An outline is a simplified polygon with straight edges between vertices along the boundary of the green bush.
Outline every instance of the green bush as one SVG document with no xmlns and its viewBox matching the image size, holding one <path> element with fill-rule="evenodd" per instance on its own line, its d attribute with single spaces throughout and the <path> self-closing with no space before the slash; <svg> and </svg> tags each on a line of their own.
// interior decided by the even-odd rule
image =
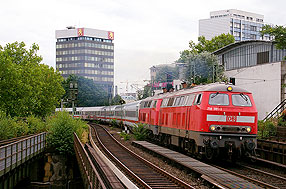
<svg viewBox="0 0 286 189">
<path fill-rule="evenodd" d="M 268 120 L 264 122 L 265 121 L 259 120 L 258 123 L 258 137 L 261 138 L 268 138 L 272 136 L 276 136 L 276 129 L 275 125 L 272 121 Z"/>
<path fill-rule="evenodd" d="M 282 114 L 278 119 L 278 124 L 277 125 L 282 127 L 286 127 L 286 115 L 284 114 Z"/>
<path fill-rule="evenodd" d="M 132 129 L 133 134 L 135 139 L 141 141 L 141 140 L 145 140 L 148 134 L 147 132 L 149 131 L 145 128 L 145 124 L 140 123 L 138 124 L 134 124 L 134 127 Z"/>
<path fill-rule="evenodd" d="M 112 127 L 116 127 L 117 125 L 117 120 L 115 119 L 111 119 L 111 121 L 110 122 Z"/>
<path fill-rule="evenodd" d="M 130 140 L 131 137 L 130 134 L 123 132 L 121 132 L 120 135 L 125 141 Z"/>
<path fill-rule="evenodd" d="M 4 140 L 21 136 L 25 135 L 28 133 L 29 129 L 25 121 L 21 120 L 22 119 L 18 120 L 16 118 L 12 119 L 11 117 L 6 115 L 5 113 L 0 111 L 0 140 Z"/>
<path fill-rule="evenodd" d="M 47 119 L 48 133 L 47 139 L 48 143 L 49 146 L 54 149 L 57 153 L 62 154 L 68 155 L 74 153 L 73 144 L 73 133 L 76 132 L 76 133 L 81 140 L 85 140 L 83 138 L 83 133 L 89 132 L 88 131 L 88 127 L 84 121 L 78 119 L 74 119 L 66 112 L 57 112 L 54 116 Z"/>
<path fill-rule="evenodd" d="M 47 131 L 46 123 L 40 118 L 36 117 L 32 115 L 32 116 L 27 117 L 26 122 L 27 120 L 28 128 L 28 134 L 34 134 L 43 132 Z"/>
<path fill-rule="evenodd" d="M 16 133 L 15 126 L 16 123 L 11 118 L 7 117 L 5 113 L 1 112 L 0 113 L 0 140 L 5 140 L 11 138 L 16 137 Z"/>
</svg>

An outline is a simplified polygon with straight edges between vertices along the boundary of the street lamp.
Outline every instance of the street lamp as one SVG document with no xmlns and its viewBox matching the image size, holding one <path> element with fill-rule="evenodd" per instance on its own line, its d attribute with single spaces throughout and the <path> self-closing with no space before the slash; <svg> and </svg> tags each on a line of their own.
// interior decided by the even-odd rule
<svg viewBox="0 0 286 189">
<path fill-rule="evenodd" d="M 78 90 L 78 86 L 76 81 L 72 81 L 71 83 L 70 81 L 70 88 L 69 86 L 70 94 L 70 99 L 72 102 L 72 118 L 74 118 L 75 109 L 74 104 L 74 103 L 77 98 Z"/>
</svg>

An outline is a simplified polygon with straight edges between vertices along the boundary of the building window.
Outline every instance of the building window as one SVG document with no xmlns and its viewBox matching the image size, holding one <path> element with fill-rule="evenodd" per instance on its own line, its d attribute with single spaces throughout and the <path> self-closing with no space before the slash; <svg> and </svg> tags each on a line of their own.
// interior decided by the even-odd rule
<svg viewBox="0 0 286 189">
<path fill-rule="evenodd" d="M 254 26 L 250 25 L 250 31 L 257 31 L 257 26 Z"/>
<path fill-rule="evenodd" d="M 240 23 L 234 23 L 234 28 L 241 28 Z"/>
<path fill-rule="evenodd" d="M 250 34 L 250 39 L 256 39 L 256 35 L 254 34 Z"/>
<path fill-rule="evenodd" d="M 269 51 L 267 51 L 263 52 L 257 53 L 257 64 L 269 63 Z"/>
<path fill-rule="evenodd" d="M 240 32 L 235 32 L 233 33 L 234 37 L 240 37 Z"/>
</svg>

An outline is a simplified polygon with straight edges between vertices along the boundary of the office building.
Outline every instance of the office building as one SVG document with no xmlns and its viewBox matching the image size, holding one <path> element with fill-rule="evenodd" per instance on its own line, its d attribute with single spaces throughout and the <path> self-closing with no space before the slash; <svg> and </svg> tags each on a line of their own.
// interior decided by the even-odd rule
<svg viewBox="0 0 286 189">
<path fill-rule="evenodd" d="M 94 29 L 86 28 L 82 28 L 68 27 L 64 30 L 56 30 L 56 68 L 61 72 L 63 77 L 66 78 L 72 74 L 85 77 L 86 78 L 91 79 L 97 84 L 102 86 L 106 91 L 109 95 L 109 97 L 113 97 L 114 75 L 114 33 L 111 31 L 106 31 Z"/>
<path fill-rule="evenodd" d="M 270 40 L 268 35 L 262 37 L 260 34 L 261 28 L 265 25 L 264 20 L 264 16 L 259 14 L 247 12 L 239 10 L 234 9 L 225 10 L 217 11 L 210 12 L 210 19 L 203 19 L 199 20 L 199 36 L 205 36 L 207 40 L 209 40 L 216 36 L 220 35 L 224 33 L 227 34 L 231 34 L 235 37 L 235 41 L 256 40 Z"/>
</svg>

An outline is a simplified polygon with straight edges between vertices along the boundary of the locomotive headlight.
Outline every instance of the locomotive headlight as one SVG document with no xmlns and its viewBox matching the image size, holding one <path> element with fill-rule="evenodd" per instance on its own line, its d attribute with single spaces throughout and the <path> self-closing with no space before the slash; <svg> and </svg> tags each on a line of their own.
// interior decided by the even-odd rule
<svg viewBox="0 0 286 189">
<path fill-rule="evenodd" d="M 228 86 L 227 89 L 227 91 L 231 92 L 233 89 L 231 86 Z"/>
<path fill-rule="evenodd" d="M 216 127 L 215 129 L 215 126 L 211 126 L 210 129 L 211 131 L 215 131 Z"/>
<path fill-rule="evenodd" d="M 248 133 L 251 132 L 251 127 L 247 127 L 246 130 Z"/>
</svg>

